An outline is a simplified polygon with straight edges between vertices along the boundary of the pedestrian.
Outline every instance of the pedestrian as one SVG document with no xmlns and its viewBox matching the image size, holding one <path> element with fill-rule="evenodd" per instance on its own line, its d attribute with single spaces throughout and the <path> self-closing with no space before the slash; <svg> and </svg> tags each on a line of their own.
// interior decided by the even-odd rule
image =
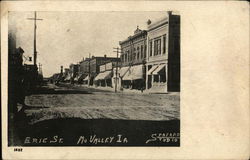
<svg viewBox="0 0 250 160">
<path fill-rule="evenodd" d="M 144 80 L 142 80 L 140 86 L 141 92 L 142 94 L 145 88 L 144 85 Z"/>
</svg>

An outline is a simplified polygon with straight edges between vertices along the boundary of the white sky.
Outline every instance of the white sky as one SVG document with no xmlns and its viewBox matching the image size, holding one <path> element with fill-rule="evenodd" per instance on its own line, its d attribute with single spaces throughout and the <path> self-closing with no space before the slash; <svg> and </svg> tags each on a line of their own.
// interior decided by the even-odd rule
<svg viewBox="0 0 250 160">
<path fill-rule="evenodd" d="M 132 35 L 138 24 L 140 29 L 147 29 L 147 20 L 149 19 L 153 22 L 160 18 L 164 17 L 167 13 L 165 12 L 37 12 L 37 18 L 42 18 L 42 21 L 37 21 L 37 50 L 38 54 L 37 63 L 42 63 L 43 75 L 46 77 L 50 76 L 55 73 L 60 72 L 60 66 L 63 65 L 65 69 L 72 63 L 77 63 L 81 61 L 83 57 L 88 57 L 89 52 L 90 54 L 96 56 L 104 56 L 105 53 L 108 56 L 117 56 L 113 51 L 113 47 L 119 46 L 119 42 Z M 10 12 L 9 17 L 9 28 L 15 27 L 17 31 L 17 47 L 21 46 L 25 51 L 24 56 L 33 56 L 33 21 L 28 20 L 26 19 L 34 17 L 34 12 Z"/>
</svg>

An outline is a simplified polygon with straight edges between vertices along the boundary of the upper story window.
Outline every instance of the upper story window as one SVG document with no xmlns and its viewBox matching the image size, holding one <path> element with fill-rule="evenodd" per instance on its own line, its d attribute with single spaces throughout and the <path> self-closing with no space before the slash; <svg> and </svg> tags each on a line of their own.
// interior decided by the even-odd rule
<svg viewBox="0 0 250 160">
<path fill-rule="evenodd" d="M 153 48 L 152 43 L 152 39 L 149 43 L 149 56 L 152 56 L 152 50 Z"/>
<path fill-rule="evenodd" d="M 164 35 L 163 38 L 163 54 L 167 53 L 166 52 L 166 35 Z"/>
<path fill-rule="evenodd" d="M 121 61 L 124 62 L 125 62 L 124 55 L 125 54 L 121 55 Z"/>
<path fill-rule="evenodd" d="M 137 48 L 137 60 L 139 60 L 140 53 L 139 46 Z"/>
<path fill-rule="evenodd" d="M 126 51 L 125 58 L 125 62 L 127 62 L 127 53 Z"/>
<path fill-rule="evenodd" d="M 147 45 L 145 45 L 144 50 L 144 58 L 146 58 L 147 49 Z"/>
<path fill-rule="evenodd" d="M 141 45 L 141 59 L 143 59 L 144 54 L 143 49 L 143 45 Z"/>
<path fill-rule="evenodd" d="M 161 53 L 161 39 L 158 39 L 154 40 L 154 55 L 157 56 L 155 55 L 160 55 Z"/>
</svg>

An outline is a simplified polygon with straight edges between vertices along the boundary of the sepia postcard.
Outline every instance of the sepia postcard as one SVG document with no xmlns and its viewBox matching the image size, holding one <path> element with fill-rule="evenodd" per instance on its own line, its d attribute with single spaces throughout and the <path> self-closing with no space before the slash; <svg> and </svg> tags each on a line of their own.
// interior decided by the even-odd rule
<svg viewBox="0 0 250 160">
<path fill-rule="evenodd" d="M 242 1 L 213 1 L 207 2 L 193 1 L 1 1 L 1 67 L 2 137 L 3 159 L 185 159 L 249 159 L 250 142 L 249 93 L 249 3 Z"/>
</svg>

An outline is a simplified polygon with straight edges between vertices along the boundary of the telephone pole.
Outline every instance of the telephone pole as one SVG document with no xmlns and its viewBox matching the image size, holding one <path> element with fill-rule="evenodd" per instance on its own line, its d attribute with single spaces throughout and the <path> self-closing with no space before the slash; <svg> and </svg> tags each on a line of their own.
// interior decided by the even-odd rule
<svg viewBox="0 0 250 160">
<path fill-rule="evenodd" d="M 29 20 L 33 20 L 34 22 L 34 67 L 36 64 L 37 57 L 36 44 L 36 31 L 37 27 L 36 22 L 38 20 L 44 20 L 42 19 L 38 19 L 37 17 L 36 10 L 34 13 L 34 18 L 26 18 Z"/>
<path fill-rule="evenodd" d="M 88 86 L 90 86 L 90 79 L 91 81 L 90 76 L 90 62 L 91 58 L 90 60 L 91 54 L 89 52 L 89 68 L 88 66 L 89 70 L 89 73 Z"/>
<path fill-rule="evenodd" d="M 114 48 L 113 47 L 114 51 L 112 51 L 117 53 L 116 67 L 116 74 L 115 87 L 115 92 L 117 92 L 117 84 L 118 76 L 117 78 L 118 70 L 118 54 L 123 52 L 121 50 L 121 49 L 117 47 L 118 48 Z"/>
</svg>

